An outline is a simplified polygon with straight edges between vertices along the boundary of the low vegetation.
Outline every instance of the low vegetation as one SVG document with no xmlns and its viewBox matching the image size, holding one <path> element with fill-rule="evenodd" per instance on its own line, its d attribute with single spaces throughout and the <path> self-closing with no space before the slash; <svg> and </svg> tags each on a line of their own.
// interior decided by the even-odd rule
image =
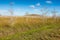
<svg viewBox="0 0 60 40">
<path fill-rule="evenodd" d="M 60 40 L 60 18 L 55 18 L 57 19 L 51 18 L 35 18 L 21 17 L 13 17 L 14 20 L 12 22 L 10 21 L 10 17 L 0 17 L 0 40 Z"/>
</svg>

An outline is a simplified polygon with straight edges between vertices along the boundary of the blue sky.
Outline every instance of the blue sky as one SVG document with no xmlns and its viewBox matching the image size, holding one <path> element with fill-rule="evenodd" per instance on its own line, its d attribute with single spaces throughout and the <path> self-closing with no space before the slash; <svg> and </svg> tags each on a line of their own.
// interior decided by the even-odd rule
<svg viewBox="0 0 60 40">
<path fill-rule="evenodd" d="M 25 15 L 26 12 L 30 13 L 30 14 L 41 14 L 45 12 L 48 11 L 48 14 L 50 15 L 52 10 L 55 8 L 58 13 L 57 13 L 58 16 L 60 14 L 60 0 L 0 0 L 0 13 L 1 15 L 7 15 L 8 16 L 8 15 L 11 15 L 9 11 L 11 7 L 10 7 L 10 4 L 11 2 L 13 3 L 12 9 L 13 8 L 13 13 L 14 13 L 13 15 L 22 16 L 22 15 Z M 41 12 L 41 9 L 43 9 L 43 12 Z M 47 10 L 48 7 L 48 10 Z M 48 11 L 49 10 L 49 11 Z"/>
</svg>

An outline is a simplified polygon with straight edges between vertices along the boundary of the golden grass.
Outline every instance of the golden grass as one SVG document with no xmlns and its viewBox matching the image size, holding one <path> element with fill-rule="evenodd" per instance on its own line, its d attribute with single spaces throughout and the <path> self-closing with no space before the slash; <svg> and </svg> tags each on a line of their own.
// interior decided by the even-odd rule
<svg viewBox="0 0 60 40">
<path fill-rule="evenodd" d="M 5 17 L 7 18 L 3 17 L 0 17 L 0 40 L 59 40 L 60 38 L 59 39 L 60 35 L 60 18 L 56 18 L 58 19 L 56 20 L 52 18 L 45 18 L 43 21 L 43 18 L 33 18 L 19 17 L 11 17 L 14 19 L 13 22 L 10 22 L 10 17 Z M 13 23 L 13 25 L 10 24 Z M 56 32 L 55 33 L 55 31 L 56 31 Z"/>
</svg>

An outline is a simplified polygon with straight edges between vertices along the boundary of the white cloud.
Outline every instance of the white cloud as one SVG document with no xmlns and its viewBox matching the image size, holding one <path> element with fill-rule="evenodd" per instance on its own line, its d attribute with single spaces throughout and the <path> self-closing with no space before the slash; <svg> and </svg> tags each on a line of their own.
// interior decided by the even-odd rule
<svg viewBox="0 0 60 40">
<path fill-rule="evenodd" d="M 37 3 L 36 6 L 40 6 L 40 3 Z"/>
<path fill-rule="evenodd" d="M 0 10 L 0 14 L 4 14 L 9 12 L 6 10 Z"/>
<path fill-rule="evenodd" d="M 0 12 L 7 12 L 7 10 L 0 10 Z"/>
<path fill-rule="evenodd" d="M 35 8 L 35 6 L 33 5 L 28 6 L 31 8 Z"/>
<path fill-rule="evenodd" d="M 38 9 L 34 9 L 35 12 L 38 12 L 40 10 Z"/>
<path fill-rule="evenodd" d="M 53 2 L 51 1 L 47 1 L 45 2 L 51 4 Z"/>
<path fill-rule="evenodd" d="M 7 10 L 0 10 L 0 14 L 3 15 L 8 15 L 9 13 L 9 11 Z"/>
</svg>

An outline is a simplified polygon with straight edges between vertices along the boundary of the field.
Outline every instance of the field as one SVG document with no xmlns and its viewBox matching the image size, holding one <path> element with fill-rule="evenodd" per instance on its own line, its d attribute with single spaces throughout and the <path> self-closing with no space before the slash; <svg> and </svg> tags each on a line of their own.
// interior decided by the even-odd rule
<svg viewBox="0 0 60 40">
<path fill-rule="evenodd" d="M 0 17 L 0 40 L 60 40 L 60 18 L 58 16 L 56 19 L 52 18 L 37 18 L 23 17 L 13 17 L 11 18 L 15 19 L 11 21 L 10 19 L 11 17 Z"/>
</svg>

